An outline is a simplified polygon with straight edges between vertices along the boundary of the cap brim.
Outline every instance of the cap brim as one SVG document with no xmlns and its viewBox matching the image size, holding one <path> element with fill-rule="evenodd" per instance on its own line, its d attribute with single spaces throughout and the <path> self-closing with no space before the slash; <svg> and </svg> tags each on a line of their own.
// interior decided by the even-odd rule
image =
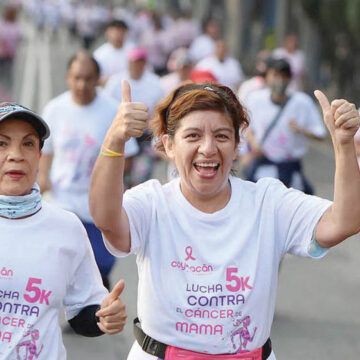
<svg viewBox="0 0 360 360">
<path fill-rule="evenodd" d="M 48 138 L 50 135 L 50 130 L 47 124 L 40 116 L 33 112 L 25 110 L 18 110 L 16 111 L 12 111 L 7 114 L 6 113 L 2 116 L 0 118 L 0 122 L 10 118 L 22 119 L 30 123 L 36 130 L 39 134 L 40 140 L 44 140 Z"/>
</svg>

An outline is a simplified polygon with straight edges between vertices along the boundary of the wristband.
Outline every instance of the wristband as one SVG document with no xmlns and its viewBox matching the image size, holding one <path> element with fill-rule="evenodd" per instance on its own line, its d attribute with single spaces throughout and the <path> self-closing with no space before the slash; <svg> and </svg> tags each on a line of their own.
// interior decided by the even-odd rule
<svg viewBox="0 0 360 360">
<path fill-rule="evenodd" d="M 103 145 L 102 148 L 100 152 L 101 155 L 109 157 L 123 157 L 125 156 L 125 152 L 120 153 L 104 147 Z"/>
</svg>

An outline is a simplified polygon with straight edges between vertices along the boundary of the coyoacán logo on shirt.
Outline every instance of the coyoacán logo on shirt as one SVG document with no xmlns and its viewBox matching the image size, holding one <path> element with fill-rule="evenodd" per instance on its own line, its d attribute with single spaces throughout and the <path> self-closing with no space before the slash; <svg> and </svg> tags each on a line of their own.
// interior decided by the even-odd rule
<svg viewBox="0 0 360 360">
<path fill-rule="evenodd" d="M 13 270 L 9 269 L 6 269 L 6 267 L 2 267 L 2 269 L 0 271 L 0 278 L 3 279 L 8 279 L 13 277 Z"/>
<path fill-rule="evenodd" d="M 187 246 L 184 251 L 186 256 L 184 257 L 184 261 L 177 260 L 173 260 L 170 264 L 172 268 L 176 268 L 183 271 L 191 272 L 200 274 L 207 273 L 214 271 L 214 269 L 213 265 L 205 264 L 198 264 L 197 265 L 195 256 L 193 256 L 193 250 L 191 246 Z"/>
</svg>

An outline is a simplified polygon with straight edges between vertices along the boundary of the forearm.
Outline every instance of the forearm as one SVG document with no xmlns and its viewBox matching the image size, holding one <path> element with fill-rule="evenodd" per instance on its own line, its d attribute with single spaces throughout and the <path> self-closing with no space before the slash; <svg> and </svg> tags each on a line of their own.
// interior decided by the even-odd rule
<svg viewBox="0 0 360 360">
<path fill-rule="evenodd" d="M 334 184 L 334 203 L 324 215 L 324 218 L 320 225 L 319 232 L 328 235 L 323 238 L 320 237 L 316 239 L 322 247 L 331 247 L 336 245 L 350 236 L 360 231 L 360 172 L 358 166 L 354 145 L 351 143 L 335 147 L 335 156 L 336 166 Z M 327 227 L 327 231 L 321 232 L 321 227 Z"/>
<path fill-rule="evenodd" d="M 120 216 L 122 208 L 122 201 L 124 188 L 123 181 L 125 162 L 125 157 L 112 157 L 104 156 L 100 154 L 95 164 L 91 179 L 90 194 L 90 209 L 94 222 L 99 229 L 104 232 L 112 232 L 116 233 L 120 225 Z M 119 141 L 115 141 L 108 135 L 104 141 L 103 146 L 116 152 L 120 153 L 124 153 L 125 142 Z"/>
<path fill-rule="evenodd" d="M 333 210 L 336 217 L 343 227 L 352 235 L 360 230 L 360 173 L 357 161 L 355 150 L 353 143 L 348 143 L 350 144 L 339 146 L 335 151 L 336 167 L 334 187 L 334 199 Z"/>
<path fill-rule="evenodd" d="M 82 309 L 78 315 L 68 321 L 70 325 L 76 333 L 88 337 L 94 337 L 99 336 L 105 334 L 100 329 L 97 324 L 99 321 L 95 314 L 100 308 L 100 305 L 91 305 Z"/>
</svg>

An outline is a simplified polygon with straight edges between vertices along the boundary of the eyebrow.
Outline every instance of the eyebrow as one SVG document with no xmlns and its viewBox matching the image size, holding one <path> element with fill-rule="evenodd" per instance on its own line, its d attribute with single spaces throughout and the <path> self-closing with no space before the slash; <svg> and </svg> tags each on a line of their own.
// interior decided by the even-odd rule
<svg viewBox="0 0 360 360">
<path fill-rule="evenodd" d="M 36 138 L 37 136 L 33 133 L 29 133 L 27 134 L 22 138 L 24 139 L 28 137 L 32 136 Z M 0 132 L 0 136 L 5 137 L 7 139 L 11 140 L 11 137 L 7 136 L 8 135 L 2 134 Z"/>
<path fill-rule="evenodd" d="M 233 129 L 231 128 L 225 127 L 221 127 L 223 128 L 219 128 L 213 131 L 214 133 L 217 132 L 225 131 L 229 132 L 233 132 Z M 197 131 L 201 130 L 200 128 L 192 127 L 188 128 L 186 128 L 182 131 Z"/>
</svg>

